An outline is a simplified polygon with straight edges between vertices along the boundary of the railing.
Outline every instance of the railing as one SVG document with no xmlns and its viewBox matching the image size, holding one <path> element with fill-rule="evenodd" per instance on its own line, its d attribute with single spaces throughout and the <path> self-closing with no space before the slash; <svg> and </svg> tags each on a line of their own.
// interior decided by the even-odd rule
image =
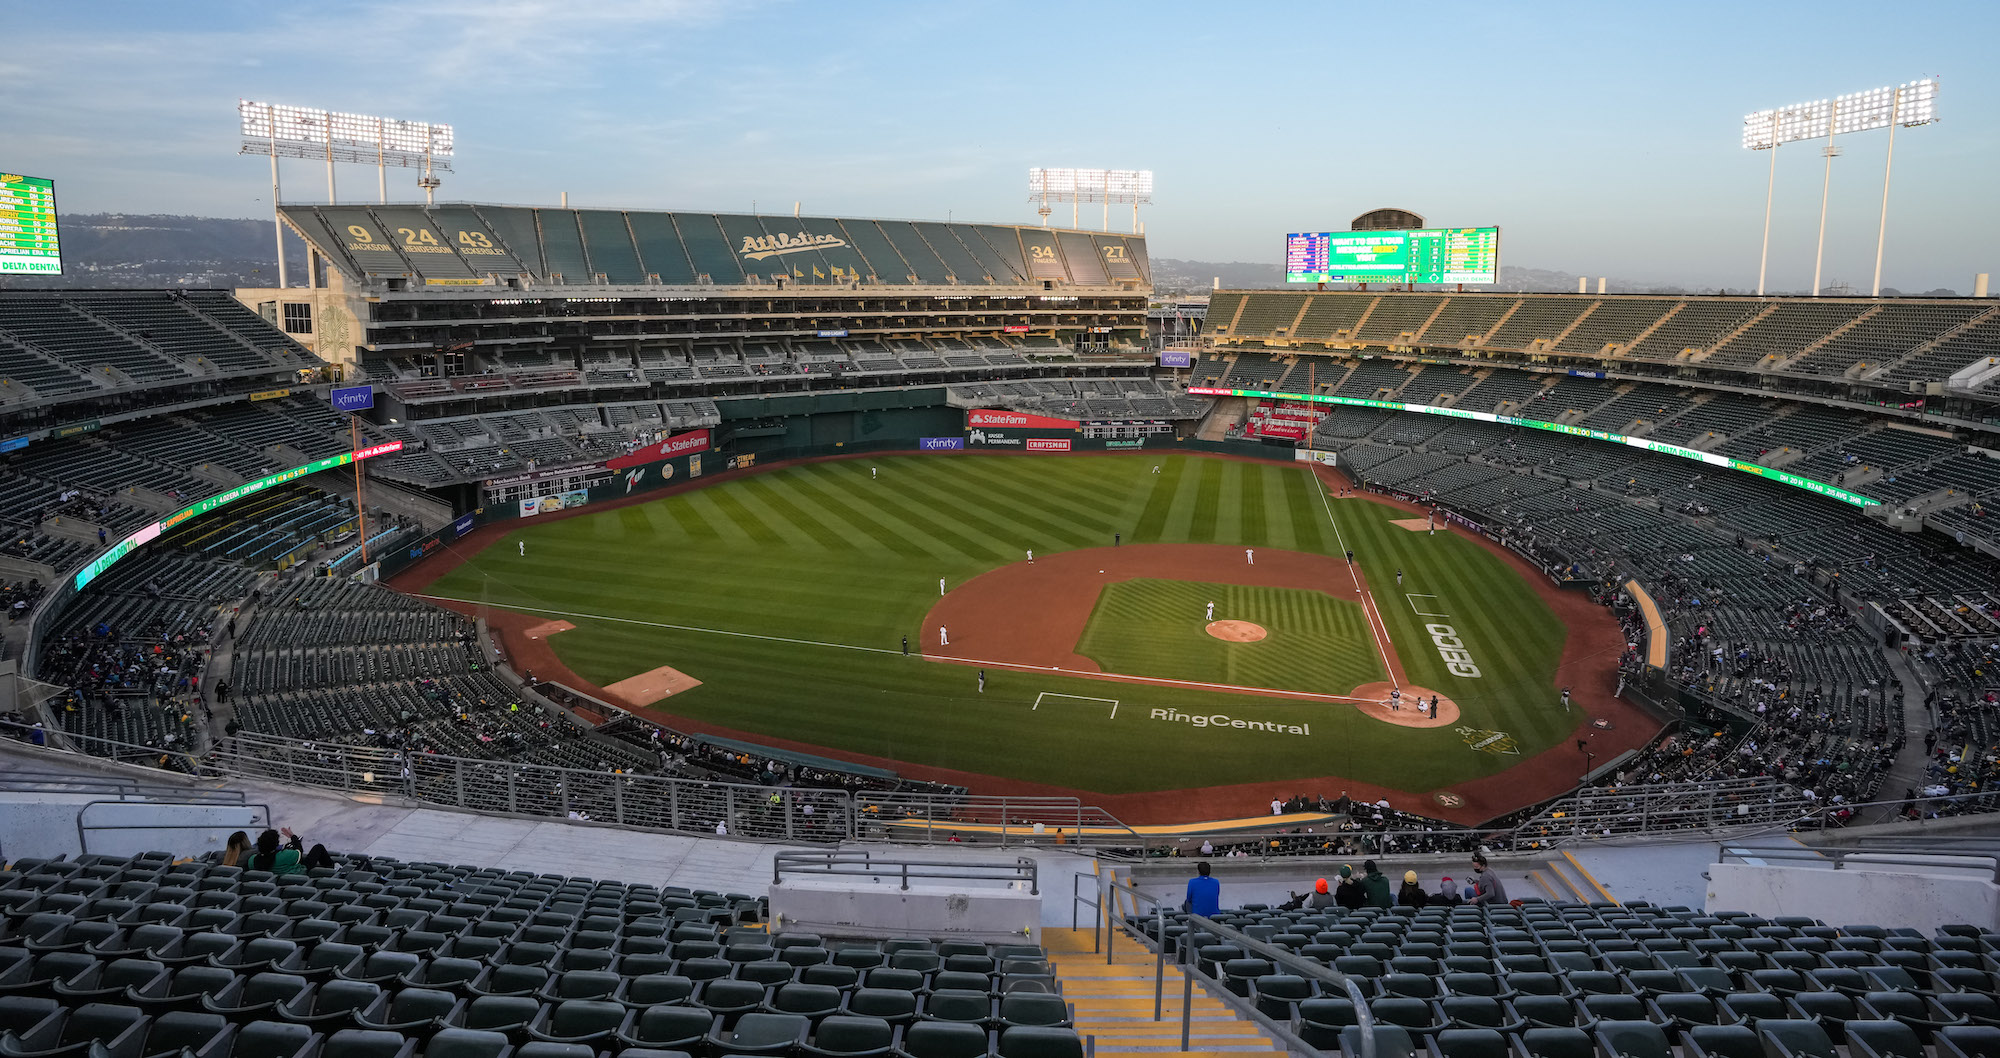
<svg viewBox="0 0 2000 1058">
<path fill-rule="evenodd" d="M 1144 841 L 1134 830 L 1099 807 L 1085 805 L 1075 797 L 1011 797 L 918 793 L 861 794 L 858 798 L 865 818 L 859 820 L 858 835 L 889 840 L 934 842 L 956 840 L 962 843 L 1001 845 L 1091 843 L 1138 844 Z"/>
<path fill-rule="evenodd" d="M 1878 844 L 1872 843 L 1859 847 L 1797 844 L 1769 847 L 1724 843 L 1719 847 L 1719 862 L 1776 861 L 1793 864 L 1823 865 L 1832 870 L 1847 869 L 1850 864 L 1880 867 L 1977 869 L 1986 873 L 1994 883 L 2000 884 L 2000 852 L 1981 849 L 1940 850 L 1927 838 L 1923 845 L 1901 842 Z"/>
<path fill-rule="evenodd" d="M 1009 885 L 1025 882 L 1031 895 L 1039 895 L 1039 864 L 1030 857 L 1018 857 L 1010 861 L 941 861 L 908 859 L 900 857 L 879 857 L 867 850 L 784 850 L 773 855 L 772 884 L 780 884 L 786 876 L 892 878 L 899 880 L 901 890 L 908 891 L 911 879 L 996 882 Z"/>
<path fill-rule="evenodd" d="M 1791 785 L 1775 779 L 1755 778 L 1689 783 L 1630 785 L 1617 788 L 1586 788 L 1551 803 L 1534 818 L 1516 827 L 1493 844 L 1503 847 L 1544 849 L 1574 841 L 1626 834 L 1667 832 L 1701 834 L 1803 824 L 1824 810 Z"/>
</svg>

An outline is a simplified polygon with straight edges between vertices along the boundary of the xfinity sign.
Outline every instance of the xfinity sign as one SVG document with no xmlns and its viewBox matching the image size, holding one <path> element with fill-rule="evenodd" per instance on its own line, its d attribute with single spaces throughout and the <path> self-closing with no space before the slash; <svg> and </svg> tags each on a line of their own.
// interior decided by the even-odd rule
<svg viewBox="0 0 2000 1058">
<path fill-rule="evenodd" d="M 939 450 L 961 450 L 965 448 L 965 438 L 959 437 L 924 437 L 919 439 L 920 450 L 928 451 Z"/>
<path fill-rule="evenodd" d="M 332 389 L 330 398 L 332 406 L 337 410 L 350 413 L 373 408 L 373 385 L 362 386 Z"/>
</svg>

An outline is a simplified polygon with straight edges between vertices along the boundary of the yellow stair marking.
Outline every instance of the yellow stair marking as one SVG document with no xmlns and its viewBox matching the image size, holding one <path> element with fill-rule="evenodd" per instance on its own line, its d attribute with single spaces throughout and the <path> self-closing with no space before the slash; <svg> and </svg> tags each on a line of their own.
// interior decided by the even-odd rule
<svg viewBox="0 0 2000 1058">
<path fill-rule="evenodd" d="M 1184 974 L 1170 962 L 1165 969 L 1160 1022 L 1152 1020 L 1155 956 L 1124 935 L 1120 937 L 1108 965 L 1102 953 L 1091 951 L 1092 930 L 1044 929 L 1042 938 L 1065 1000 L 1074 1006 L 1077 1031 L 1096 1038 L 1097 1052 L 1130 1054 L 1168 1052 L 1213 1058 L 1267 1058 L 1283 1049 L 1266 1037 L 1257 1025 L 1198 987 L 1186 1007 L 1190 1017 L 1189 1052 L 1179 1052 Z"/>
<path fill-rule="evenodd" d="M 1597 893 L 1601 895 L 1602 900 L 1614 903 L 1620 903 L 1577 859 L 1573 853 L 1568 850 L 1563 850 L 1561 854 L 1568 862 L 1572 869 Z"/>
</svg>

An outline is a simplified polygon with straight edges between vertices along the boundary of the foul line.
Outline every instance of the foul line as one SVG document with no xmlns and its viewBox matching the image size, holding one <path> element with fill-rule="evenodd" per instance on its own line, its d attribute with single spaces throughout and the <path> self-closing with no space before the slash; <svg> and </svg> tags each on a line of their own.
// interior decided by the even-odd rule
<svg viewBox="0 0 2000 1058">
<path fill-rule="evenodd" d="M 526 611 L 549 615 L 597 620 L 774 642 L 895 655 L 901 654 L 901 650 L 839 643 L 834 643 L 676 624 L 515 604 L 502 604 L 445 596 L 410 593 L 413 597 L 433 601 L 454 602 L 503 610 Z"/>
<path fill-rule="evenodd" d="M 1054 672 L 1060 675 L 1132 683 L 1141 683 L 1352 703 L 1380 703 L 1377 699 L 1275 688 L 1267 688 L 1068 669 L 1055 666 L 1046 667 L 931 653 L 920 650 L 915 656 L 924 660 L 949 662 L 1024 672 Z M 447 596 L 408 593 L 411 597 L 440 602 L 453 602 L 502 610 L 524 611 L 557 616 L 588 619 L 773 642 L 892 655 L 901 655 L 901 650 L 775 636 L 514 604 L 505 605 Z"/>
<path fill-rule="evenodd" d="M 1386 627 L 1376 607 L 1371 593 L 1362 589 L 1353 564 L 1349 563 L 1348 569 L 1351 581 L 1357 592 L 1364 595 L 1364 615 L 1369 619 L 1371 634 L 1374 639 L 1392 687 L 1399 685 L 1396 666 L 1391 660 L 1387 644 L 1389 639 Z M 1328 520 L 1336 535 L 1337 545 L 1343 554 L 1348 550 L 1344 543 L 1344 537 L 1331 510 L 1325 482 L 1316 472 L 1308 469 L 1308 474 L 1312 477 Z"/>
</svg>

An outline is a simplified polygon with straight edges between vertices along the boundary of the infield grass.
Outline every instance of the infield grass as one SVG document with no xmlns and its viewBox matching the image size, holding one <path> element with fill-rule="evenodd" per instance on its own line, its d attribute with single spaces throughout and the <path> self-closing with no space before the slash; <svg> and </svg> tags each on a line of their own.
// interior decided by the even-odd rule
<svg viewBox="0 0 2000 1058">
<path fill-rule="evenodd" d="M 1093 659 L 1105 672 L 1345 696 L 1358 685 L 1388 679 L 1361 604 L 1334 598 L 1321 591 L 1139 578 L 1107 585 L 1101 592 L 1076 652 Z M 1251 621 L 1266 630 L 1266 638 L 1252 642 L 1226 642 L 1207 633 L 1206 604 L 1213 601 L 1217 620 Z"/>
<path fill-rule="evenodd" d="M 634 506 L 548 522 L 527 521 L 433 585 L 429 594 L 567 618 L 578 627 L 549 640 L 567 666 L 601 686 L 668 663 L 704 682 L 662 707 L 718 725 L 876 756 L 1110 793 L 1334 775 L 1415 792 L 1502 770 L 1521 758 L 1476 752 L 1450 727 L 1415 731 L 1369 720 L 1340 705 L 994 670 L 982 695 L 969 668 L 901 656 L 900 637 L 914 636 L 944 577 L 948 586 L 1037 552 L 1110 544 L 1208 543 L 1358 556 L 1409 678 L 1459 701 L 1467 728 L 1508 732 L 1527 754 L 1555 743 L 1574 723 L 1555 705 L 1563 627 L 1513 569 L 1466 539 L 1409 532 L 1388 523 L 1407 514 L 1361 499 L 1326 501 L 1310 469 L 1166 452 L 1060 457 L 930 454 L 808 463 L 741 477 Z M 1481 669 L 1477 680 L 1450 675 L 1422 625 L 1448 622 Z M 1310 737 L 1154 719 L 1153 708 L 1312 727 Z M 1030 709 L 1042 692 L 1120 699 L 1116 720 L 1097 710 Z M 1399 591 L 1432 593 L 1425 607 L 1449 617 L 1417 617 Z M 1230 683 L 1228 662 L 1199 678 Z M 1188 623 L 1183 599 L 1173 622 Z"/>
</svg>

